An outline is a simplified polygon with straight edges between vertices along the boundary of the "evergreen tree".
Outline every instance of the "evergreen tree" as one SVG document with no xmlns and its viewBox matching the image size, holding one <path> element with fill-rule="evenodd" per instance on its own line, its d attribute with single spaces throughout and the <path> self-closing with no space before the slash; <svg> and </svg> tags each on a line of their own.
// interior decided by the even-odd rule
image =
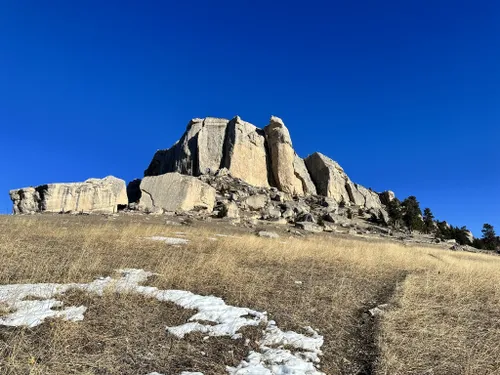
<svg viewBox="0 0 500 375">
<path fill-rule="evenodd" d="M 410 231 L 411 232 L 415 230 L 423 230 L 423 225 L 422 214 L 419 203 L 415 196 L 410 196 L 401 203 L 404 209 L 403 221 Z"/>
<path fill-rule="evenodd" d="M 465 225 L 460 228 L 458 227 L 452 227 L 452 238 L 456 240 L 458 244 L 465 245 L 470 245 L 471 243 L 468 237 L 468 230 Z"/>
<path fill-rule="evenodd" d="M 441 240 L 449 239 L 451 238 L 450 233 L 450 228 L 448 224 L 444 221 L 438 221 L 437 219 L 436 224 L 436 238 L 438 238 Z"/>
<path fill-rule="evenodd" d="M 434 216 L 431 211 L 430 208 L 426 208 L 425 207 L 423 216 L 424 228 L 424 232 L 426 233 L 430 233 L 434 230 L 435 226 L 434 221 Z"/>
<path fill-rule="evenodd" d="M 483 234 L 482 241 L 484 245 L 484 248 L 488 250 L 496 250 L 497 246 L 499 245 L 497 237 L 493 226 L 487 223 L 486 222 L 483 226 L 482 233 Z"/>
<path fill-rule="evenodd" d="M 474 240 L 472 244 L 472 246 L 478 249 L 484 249 L 484 243 L 482 239 L 474 238 Z"/>
<path fill-rule="evenodd" d="M 445 221 L 436 221 L 436 237 L 442 240 L 446 240 L 455 239 L 459 244 L 464 245 L 470 245 L 472 244 L 469 238 L 469 231 L 466 226 L 459 227 L 451 226 Z M 474 241 L 475 247 L 479 248 L 479 241 Z"/>
<path fill-rule="evenodd" d="M 401 202 L 396 198 L 395 198 L 389 202 L 387 206 L 387 211 L 389 216 L 390 224 L 397 228 L 402 224 L 403 215 L 401 206 Z"/>
</svg>

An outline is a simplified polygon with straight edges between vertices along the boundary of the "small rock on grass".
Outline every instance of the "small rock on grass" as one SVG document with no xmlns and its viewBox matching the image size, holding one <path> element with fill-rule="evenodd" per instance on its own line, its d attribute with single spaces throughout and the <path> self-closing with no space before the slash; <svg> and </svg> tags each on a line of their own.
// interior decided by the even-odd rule
<svg viewBox="0 0 500 375">
<path fill-rule="evenodd" d="M 297 225 L 296 226 L 301 229 L 310 232 L 319 233 L 323 231 L 323 228 L 320 226 L 314 223 L 310 222 L 299 222 L 295 224 Z"/>
<path fill-rule="evenodd" d="M 270 238 L 278 238 L 280 237 L 277 233 L 269 231 L 259 231 L 258 234 L 259 237 Z"/>
</svg>

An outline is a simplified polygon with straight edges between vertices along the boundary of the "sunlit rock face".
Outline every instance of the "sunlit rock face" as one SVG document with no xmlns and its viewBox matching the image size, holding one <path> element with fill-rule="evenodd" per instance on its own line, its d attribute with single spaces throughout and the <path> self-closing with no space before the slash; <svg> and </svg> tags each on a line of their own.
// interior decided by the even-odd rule
<svg viewBox="0 0 500 375">
<path fill-rule="evenodd" d="M 125 181 L 112 176 L 101 179 L 92 178 L 80 183 L 57 183 L 13 190 L 10 191 L 10 197 L 13 203 L 13 212 L 16 214 L 22 214 L 40 212 L 80 212 L 103 213 L 113 213 L 117 211 L 119 207 L 127 205 L 128 203 Z"/>
</svg>

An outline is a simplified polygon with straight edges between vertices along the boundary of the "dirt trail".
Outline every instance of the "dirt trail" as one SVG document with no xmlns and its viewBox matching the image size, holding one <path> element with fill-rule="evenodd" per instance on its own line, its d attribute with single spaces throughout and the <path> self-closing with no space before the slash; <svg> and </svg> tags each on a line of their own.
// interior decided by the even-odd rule
<svg viewBox="0 0 500 375">
<path fill-rule="evenodd" d="M 373 298 L 369 301 L 357 312 L 353 329 L 351 333 L 351 343 L 352 347 L 347 352 L 349 356 L 343 373 L 347 375 L 375 375 L 375 369 L 379 354 L 379 350 L 376 343 L 377 334 L 380 316 L 372 316 L 369 311 L 371 309 L 381 305 L 390 303 L 395 293 L 397 288 L 407 277 L 407 272 L 400 272 L 392 279 L 380 286 L 380 289 L 374 294 Z"/>
</svg>

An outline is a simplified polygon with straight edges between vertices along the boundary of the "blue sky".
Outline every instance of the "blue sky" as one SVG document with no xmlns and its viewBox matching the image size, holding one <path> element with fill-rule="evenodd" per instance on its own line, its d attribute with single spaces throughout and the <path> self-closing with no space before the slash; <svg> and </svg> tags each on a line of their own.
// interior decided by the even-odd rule
<svg viewBox="0 0 500 375">
<path fill-rule="evenodd" d="M 51 182 L 71 182 L 112 174 L 128 181 L 141 176 L 155 151 L 172 145 L 182 134 L 190 118 L 210 116 L 231 118 L 237 114 L 258 126 L 265 127 L 271 114 L 282 117 L 289 128 L 297 152 L 304 157 L 317 150 L 338 161 L 354 181 L 377 190 L 393 189 L 400 198 L 415 194 L 423 207 L 431 207 L 437 218 L 458 225 L 467 225 L 478 236 L 485 221 L 500 229 L 500 153 L 500 3 L 493 1 L 408 1 L 271 2 L 267 1 L 82 1 L 5 1 L 0 4 L 0 117 L 1 130 L 0 165 L 0 213 L 10 213 L 9 189 Z"/>
</svg>

